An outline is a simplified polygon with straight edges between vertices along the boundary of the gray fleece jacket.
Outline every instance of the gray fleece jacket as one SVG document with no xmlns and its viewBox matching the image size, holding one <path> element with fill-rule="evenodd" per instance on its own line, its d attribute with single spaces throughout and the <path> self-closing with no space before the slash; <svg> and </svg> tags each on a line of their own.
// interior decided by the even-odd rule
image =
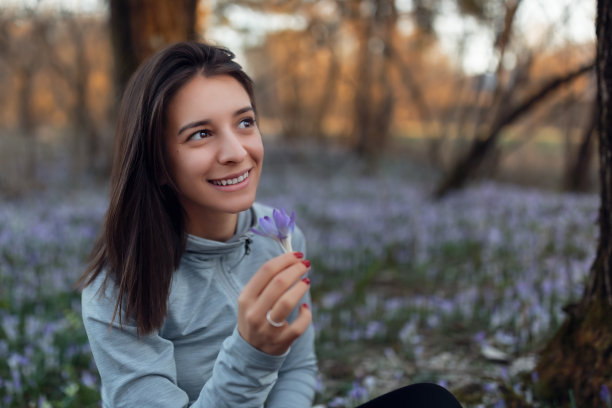
<svg viewBox="0 0 612 408">
<path fill-rule="evenodd" d="M 83 320 L 97 367 L 101 376 L 103 407 L 203 407 L 212 408 L 235 407 L 280 407 L 310 407 L 314 396 L 316 361 L 313 344 L 314 334 L 312 326 L 294 342 L 288 352 L 280 356 L 269 355 L 254 348 L 241 337 L 237 329 L 237 299 L 243 287 L 264 262 L 282 253 L 280 246 L 271 239 L 252 234 L 249 230 L 263 215 L 271 215 L 272 209 L 255 203 L 252 208 L 239 214 L 237 234 L 227 242 L 212 241 L 193 236 L 188 237 L 185 254 L 173 276 L 166 319 L 159 330 L 149 335 L 138 337 L 133 322 L 123 320 L 123 328 L 115 321 L 110 329 L 117 289 L 110 283 L 104 292 L 100 291 L 102 275 L 82 292 Z M 296 227 L 292 244 L 295 250 L 306 252 L 303 233 Z M 288 320 L 292 321 L 298 315 L 295 309 Z M 311 301 L 308 294 L 298 305 Z"/>
</svg>

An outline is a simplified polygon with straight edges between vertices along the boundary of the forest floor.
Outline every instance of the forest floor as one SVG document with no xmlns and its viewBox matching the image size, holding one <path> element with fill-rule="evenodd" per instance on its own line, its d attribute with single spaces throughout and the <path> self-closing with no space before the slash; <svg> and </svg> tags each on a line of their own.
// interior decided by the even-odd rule
<svg viewBox="0 0 612 408">
<path fill-rule="evenodd" d="M 348 407 L 400 386 L 423 381 L 439 383 L 454 392 L 465 407 L 515 407 L 511 401 L 519 399 L 527 406 L 547 406 L 537 400 L 535 363 L 538 351 L 564 320 L 562 306 L 578 299 L 595 252 L 597 236 L 596 219 L 599 201 L 596 194 L 573 195 L 482 181 L 439 202 L 429 199 L 436 174 L 402 160 L 383 162 L 375 170 L 345 152 L 273 150 L 268 154 L 257 200 L 270 205 L 296 211 L 298 224 L 307 236 L 309 258 L 313 264 L 311 274 L 314 323 L 320 372 L 317 384 L 316 404 L 325 407 Z M 8 407 L 77 407 L 98 406 L 99 381 L 80 320 L 79 296 L 72 288 L 100 226 L 107 202 L 104 187 L 76 191 L 47 192 L 13 200 L 3 200 L 0 209 L 0 315 L 0 405 Z"/>
</svg>

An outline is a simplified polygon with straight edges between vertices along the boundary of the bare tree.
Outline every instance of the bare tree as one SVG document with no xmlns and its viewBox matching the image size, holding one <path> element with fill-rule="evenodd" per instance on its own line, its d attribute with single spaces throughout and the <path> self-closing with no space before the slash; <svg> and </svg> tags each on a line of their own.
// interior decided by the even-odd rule
<svg viewBox="0 0 612 408">
<path fill-rule="evenodd" d="M 28 139 L 25 160 L 21 181 L 25 184 L 34 182 L 36 178 L 37 166 L 37 154 L 36 143 L 32 142 L 35 137 L 36 119 L 33 109 L 34 87 L 34 79 L 41 66 L 36 44 L 32 41 L 37 37 L 33 33 L 45 30 L 48 21 L 37 14 L 35 7 L 24 8 L 18 13 L 14 10 L 8 11 L 3 9 L 0 24 L 0 56 L 8 65 L 14 79 L 18 124 L 18 130 L 22 138 Z"/>
<path fill-rule="evenodd" d="M 582 298 L 579 303 L 566 307 L 567 317 L 560 329 L 542 352 L 536 369 L 539 375 L 538 389 L 545 399 L 561 401 L 568 401 L 573 393 L 575 401 L 574 406 L 586 406 L 593 407 L 601 405 L 600 391 L 602 386 L 612 387 L 612 378 L 609 371 L 612 366 L 612 324 L 610 318 L 612 310 L 612 98 L 612 3 L 606 0 L 598 0 L 596 24 L 597 46 L 596 66 L 599 110 L 598 115 L 600 173 L 600 190 L 601 204 L 599 212 L 599 239 L 596 257 L 591 267 Z"/>
<path fill-rule="evenodd" d="M 103 36 L 106 31 L 104 25 L 96 18 L 65 11 L 56 16 L 45 32 L 40 32 L 38 40 L 45 45 L 41 50 L 48 64 L 59 79 L 63 81 L 71 92 L 72 100 L 70 117 L 73 130 L 71 141 L 72 181 L 76 183 L 85 170 L 94 171 L 108 168 L 108 155 L 101 154 L 100 149 L 102 142 L 99 126 L 92 114 L 92 108 L 89 101 L 90 85 L 90 78 L 94 62 L 88 52 L 88 45 L 97 41 Z M 98 47 L 98 53 L 103 51 Z"/>
<path fill-rule="evenodd" d="M 459 158 L 435 190 L 434 196 L 439 199 L 452 191 L 464 186 L 469 179 L 474 176 L 489 153 L 492 152 L 500 136 L 501 130 L 508 125 L 516 121 L 542 102 L 555 91 L 593 69 L 594 65 L 591 62 L 561 76 L 551 79 L 530 95 L 514 106 L 502 108 L 490 128 L 484 132 L 479 133 L 474 139 L 467 153 Z"/>
<path fill-rule="evenodd" d="M 463 109 L 459 134 L 471 133 L 466 125 L 472 122 L 473 135 L 467 149 L 459 153 L 434 190 L 434 198 L 440 198 L 454 190 L 462 188 L 469 180 L 486 171 L 492 174 L 500 162 L 499 157 L 505 153 L 498 145 L 502 130 L 527 115 L 558 91 L 591 70 L 593 65 L 588 63 L 550 79 L 533 92 L 527 92 L 527 88 L 536 88 L 530 74 L 537 50 L 543 51 L 555 29 L 552 25 L 538 46 L 524 50 L 516 38 L 521 38 L 520 32 L 513 29 L 521 0 L 505 0 L 491 3 L 498 12 L 487 15 L 484 3 L 467 0 L 456 0 L 463 13 L 475 16 L 479 21 L 498 20 L 499 28 L 495 43 L 496 65 L 491 76 L 493 87 L 485 93 L 485 81 L 480 81 L 472 102 L 465 107 L 473 110 L 473 120 L 467 121 L 468 110 Z M 511 72 L 504 69 L 504 57 L 510 50 L 514 53 L 517 61 L 516 66 Z M 565 9 L 565 16 L 569 15 L 569 9 Z"/>
</svg>

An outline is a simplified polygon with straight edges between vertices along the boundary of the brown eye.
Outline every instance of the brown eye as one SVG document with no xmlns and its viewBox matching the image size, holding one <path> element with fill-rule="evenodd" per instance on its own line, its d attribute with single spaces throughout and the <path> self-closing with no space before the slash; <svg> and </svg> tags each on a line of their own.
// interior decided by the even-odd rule
<svg viewBox="0 0 612 408">
<path fill-rule="evenodd" d="M 204 139 L 211 136 L 212 135 L 210 131 L 206 129 L 201 129 L 190 135 L 188 139 L 186 140 L 199 140 Z"/>
<path fill-rule="evenodd" d="M 239 128 L 249 128 L 255 125 L 255 121 L 254 118 L 244 118 L 246 119 L 242 119 L 239 124 Z"/>
</svg>

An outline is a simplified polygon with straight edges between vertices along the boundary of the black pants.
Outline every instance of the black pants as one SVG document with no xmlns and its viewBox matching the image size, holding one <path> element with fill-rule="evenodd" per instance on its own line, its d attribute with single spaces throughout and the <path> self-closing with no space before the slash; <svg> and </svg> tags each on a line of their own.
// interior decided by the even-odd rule
<svg viewBox="0 0 612 408">
<path fill-rule="evenodd" d="M 358 408 L 461 408 L 460 404 L 454 396 L 447 390 L 439 385 L 428 383 L 418 383 L 401 388 L 387 393 L 359 406 Z"/>
</svg>

